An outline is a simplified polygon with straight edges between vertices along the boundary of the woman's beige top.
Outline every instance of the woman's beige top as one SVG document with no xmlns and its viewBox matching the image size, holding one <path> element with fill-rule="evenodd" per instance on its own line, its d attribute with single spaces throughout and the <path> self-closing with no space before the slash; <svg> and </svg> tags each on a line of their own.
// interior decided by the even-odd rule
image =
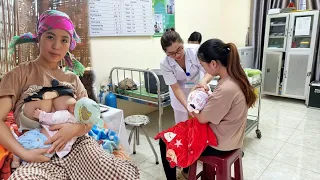
<svg viewBox="0 0 320 180">
<path fill-rule="evenodd" d="M 61 69 L 52 70 L 44 67 L 40 65 L 34 61 L 30 61 L 19 65 L 5 75 L 2 80 L 0 84 L 0 97 L 7 96 L 11 96 L 12 98 L 14 114 L 16 122 L 19 126 L 20 123 L 19 118 L 19 114 L 24 103 L 24 99 L 30 95 L 30 90 L 36 92 L 35 89 L 43 87 L 52 87 L 51 80 L 55 79 L 67 86 L 73 87 L 76 99 L 83 97 L 87 97 L 87 92 L 80 80 L 78 76 L 70 72 L 65 72 Z"/>
<path fill-rule="evenodd" d="M 248 110 L 244 94 L 243 93 L 238 85 L 232 78 L 228 77 L 219 81 L 217 86 L 211 96 L 209 97 L 208 102 L 204 109 L 202 110 L 201 114 L 206 120 L 210 121 L 210 126 L 216 135 L 218 142 L 218 146 L 213 148 L 223 151 L 234 150 L 242 147 L 245 131 L 247 119 L 247 114 Z"/>
</svg>

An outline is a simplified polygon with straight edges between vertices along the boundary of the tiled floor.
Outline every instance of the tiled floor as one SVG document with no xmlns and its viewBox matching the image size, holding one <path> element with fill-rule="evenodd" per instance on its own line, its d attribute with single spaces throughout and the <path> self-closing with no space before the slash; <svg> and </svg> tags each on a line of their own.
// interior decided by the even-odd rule
<svg viewBox="0 0 320 180">
<path fill-rule="evenodd" d="M 244 180 L 320 180 L 320 110 L 308 109 L 303 102 L 299 101 L 269 97 L 264 97 L 262 101 L 260 125 L 260 129 L 262 133 L 262 139 L 257 139 L 254 130 L 246 136 L 243 149 L 245 153 L 243 161 Z M 141 180 L 151 180 L 155 179 L 162 180 L 166 180 L 162 166 L 158 142 L 151 139 L 159 157 L 159 165 L 155 165 L 155 158 L 144 136 L 140 134 L 140 144 L 137 148 L 137 155 L 131 155 L 132 160 L 137 164 L 141 171 Z M 152 122 L 145 128 L 152 138 L 157 132 L 158 128 L 157 113 L 150 115 Z M 164 129 L 173 125 L 172 114 L 172 109 L 165 109 L 164 124 Z M 257 113 L 256 109 L 252 109 L 249 114 Z"/>
</svg>

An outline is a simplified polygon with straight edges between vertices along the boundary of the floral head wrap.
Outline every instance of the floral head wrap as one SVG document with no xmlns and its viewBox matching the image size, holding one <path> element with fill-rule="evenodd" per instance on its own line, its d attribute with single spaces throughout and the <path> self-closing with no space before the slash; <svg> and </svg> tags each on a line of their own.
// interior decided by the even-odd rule
<svg viewBox="0 0 320 180">
<path fill-rule="evenodd" d="M 56 10 L 47 10 L 41 14 L 37 24 L 36 33 L 37 34 L 27 33 L 23 34 L 19 36 L 14 36 L 11 41 L 9 45 L 9 51 L 11 54 L 14 52 L 16 45 L 26 43 L 38 43 L 40 38 L 43 33 L 49 30 L 54 29 L 61 29 L 67 31 L 71 38 L 69 51 L 75 49 L 77 43 L 81 42 L 81 41 L 75 30 L 75 28 L 71 20 L 68 15 L 60 11 Z M 76 58 L 69 52 L 68 51 L 64 58 L 66 62 L 67 70 L 71 70 L 72 71 L 76 74 L 82 76 L 84 72 L 85 69 L 83 65 L 78 61 L 77 62 Z"/>
</svg>

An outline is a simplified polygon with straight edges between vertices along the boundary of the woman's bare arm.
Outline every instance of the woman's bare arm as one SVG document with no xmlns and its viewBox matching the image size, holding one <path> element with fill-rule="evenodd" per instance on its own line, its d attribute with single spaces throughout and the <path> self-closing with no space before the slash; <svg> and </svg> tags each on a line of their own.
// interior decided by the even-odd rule
<svg viewBox="0 0 320 180">
<path fill-rule="evenodd" d="M 24 154 L 26 150 L 22 147 L 14 137 L 10 130 L 6 125 L 4 122 L 5 121 L 8 114 L 12 108 L 12 100 L 9 96 L 5 96 L 0 98 L 0 102 L 1 106 L 0 111 L 0 144 L 2 145 L 11 152 L 15 154 L 20 157 L 22 157 Z"/>
<path fill-rule="evenodd" d="M 204 77 L 200 80 L 198 84 L 193 87 L 190 91 L 191 92 L 197 89 L 198 88 L 203 88 L 207 91 L 209 90 L 208 86 L 206 85 L 210 83 L 211 80 L 212 82 L 213 76 L 207 73 L 206 73 Z"/>
<path fill-rule="evenodd" d="M 212 82 L 213 76 L 207 73 L 206 73 L 204 77 L 200 80 L 199 84 L 204 85 L 208 84 L 208 82 L 209 84 L 211 80 Z"/>
<path fill-rule="evenodd" d="M 201 111 L 199 114 L 193 113 L 194 117 L 196 117 L 201 124 L 205 124 L 211 122 L 207 119 L 202 115 L 201 116 Z"/>
</svg>

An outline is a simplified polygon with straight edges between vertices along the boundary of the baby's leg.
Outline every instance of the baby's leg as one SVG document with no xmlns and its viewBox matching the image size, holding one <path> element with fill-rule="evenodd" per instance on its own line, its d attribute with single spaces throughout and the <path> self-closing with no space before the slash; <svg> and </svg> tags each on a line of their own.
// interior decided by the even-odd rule
<svg viewBox="0 0 320 180">
<path fill-rule="evenodd" d="M 33 115 L 35 110 L 38 109 L 39 109 L 46 112 L 51 112 L 52 108 L 52 100 L 40 100 L 38 101 L 31 101 L 24 104 L 23 113 L 26 117 L 32 120 L 38 121 L 38 119 L 34 118 Z"/>
<path fill-rule="evenodd" d="M 20 165 L 20 158 L 14 155 L 13 154 L 13 159 L 11 163 L 11 168 L 15 169 L 19 167 Z"/>
<path fill-rule="evenodd" d="M 68 110 L 70 104 L 75 104 L 76 102 L 76 101 L 73 97 L 69 96 L 62 96 L 55 98 L 53 101 L 53 106 L 52 111 L 55 112 L 53 111 L 64 110 Z"/>
</svg>

